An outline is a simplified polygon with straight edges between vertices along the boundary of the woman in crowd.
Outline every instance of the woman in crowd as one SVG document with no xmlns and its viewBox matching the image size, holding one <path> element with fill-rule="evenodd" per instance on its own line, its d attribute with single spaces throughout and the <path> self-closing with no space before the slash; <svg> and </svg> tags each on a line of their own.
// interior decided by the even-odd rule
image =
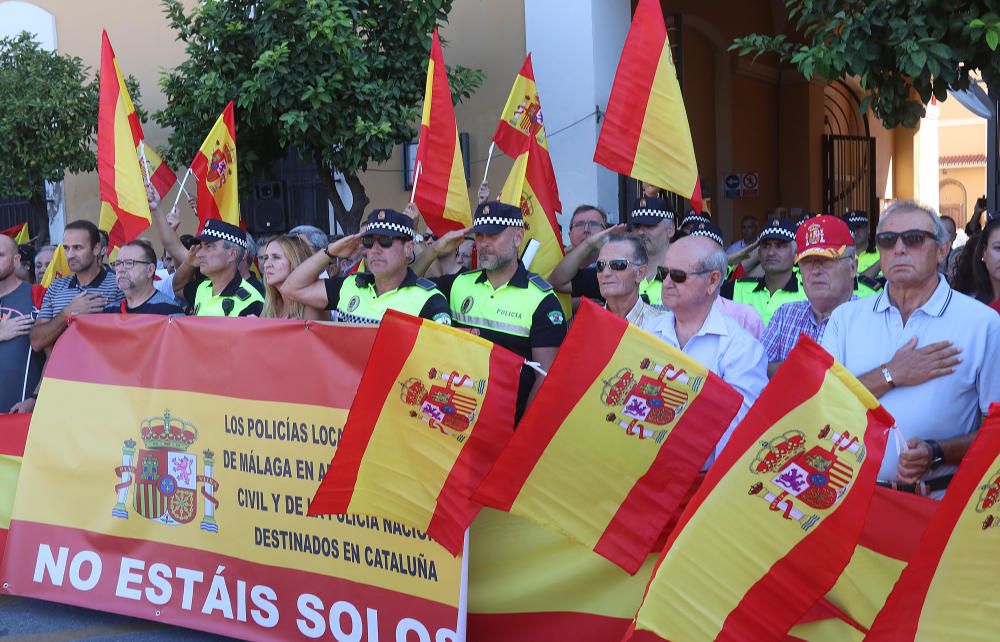
<svg viewBox="0 0 1000 642">
<path fill-rule="evenodd" d="M 974 296 L 979 300 L 989 305 L 1000 312 L 1000 217 L 995 217 L 987 222 L 977 241 L 972 267 L 975 285 Z"/>
<path fill-rule="evenodd" d="M 300 238 L 291 236 L 276 236 L 269 241 L 262 256 L 263 260 L 262 266 L 265 285 L 265 298 L 262 317 L 269 318 L 312 320 L 329 320 L 329 315 L 326 311 L 309 307 L 297 302 L 283 300 L 278 287 L 283 283 L 290 273 L 310 255 L 308 247 Z"/>
</svg>

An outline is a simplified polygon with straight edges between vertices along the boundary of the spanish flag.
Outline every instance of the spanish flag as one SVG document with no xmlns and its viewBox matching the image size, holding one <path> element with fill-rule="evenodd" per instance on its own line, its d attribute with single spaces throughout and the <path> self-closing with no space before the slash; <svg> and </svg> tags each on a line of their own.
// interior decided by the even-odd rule
<svg viewBox="0 0 1000 642">
<path fill-rule="evenodd" d="M 418 150 L 416 156 L 414 201 L 429 228 L 438 236 L 452 230 L 462 229 L 471 225 L 471 210 L 453 103 L 437 28 L 433 32 L 423 106 Z"/>
<path fill-rule="evenodd" d="M 32 414 L 0 414 L 0 559 L 5 547 L 13 509 L 14 499 L 30 422 Z"/>
<path fill-rule="evenodd" d="M 534 78 L 530 52 L 529 52 L 512 87 L 506 103 L 500 116 L 493 140 L 501 150 L 509 156 L 516 158 L 529 150 L 529 140 L 534 139 L 540 149 L 532 154 L 539 166 L 539 178 L 545 179 L 545 186 L 539 185 L 539 189 L 543 189 L 551 195 L 554 211 L 561 211 L 557 185 L 549 153 L 539 92 Z"/>
<path fill-rule="evenodd" d="M 143 151 L 145 155 L 146 163 L 140 162 L 144 180 L 153 187 L 159 199 L 164 199 L 177 181 L 176 175 L 151 145 L 143 144 Z M 148 174 L 146 164 L 148 162 Z"/>
<path fill-rule="evenodd" d="M 390 310 L 382 321 L 343 432 L 343 438 L 309 508 L 309 515 L 356 513 L 383 516 L 421 529 L 453 554 L 461 553 L 465 531 L 482 506 L 470 500 L 474 489 L 484 477 L 511 436 L 518 385 L 523 358 L 484 339 L 456 329 Z"/>
<path fill-rule="evenodd" d="M 473 497 L 482 503 L 535 521 L 585 545 L 634 575 L 645 560 L 670 518 L 674 516 L 700 469 L 739 410 L 743 397 L 704 366 L 588 300 L 584 300 L 550 371 L 507 448 Z"/>
<path fill-rule="evenodd" d="M 696 211 L 702 210 L 702 200 L 692 139 L 659 0 L 639 0 L 620 59 L 593 160 L 611 170 L 654 185 L 688 198 Z"/>
<path fill-rule="evenodd" d="M 780 640 L 832 586 L 853 555 L 867 516 L 892 417 L 851 374 L 813 341 L 804 336 L 734 433 L 668 539 L 627 638 L 683 640 Z"/>
<path fill-rule="evenodd" d="M 538 143 L 536 138 L 530 137 L 525 151 L 517 157 L 499 196 L 500 201 L 517 206 L 521 209 L 525 227 L 525 233 L 521 251 L 533 239 L 541 245 L 530 266 L 531 271 L 548 276 L 564 257 L 559 225 L 555 215 L 558 210 L 558 194 L 550 187 L 556 183 L 551 171 L 551 165 L 544 162 L 548 155 Z"/>
<path fill-rule="evenodd" d="M 953 642 L 996 639 L 1000 605 L 997 596 L 1000 573 L 1000 409 L 1000 403 L 994 403 L 987 418 L 954 477 L 934 519 L 925 532 L 914 558 L 905 568 L 873 625 L 867 639 L 873 641 L 947 640 Z"/>
<path fill-rule="evenodd" d="M 20 225 L 16 225 L 1 231 L 0 234 L 13 238 L 18 245 L 24 244 L 30 242 L 29 227 L 27 222 Z"/>
<path fill-rule="evenodd" d="M 236 137 L 234 110 L 234 103 L 230 100 L 206 138 L 190 166 L 197 183 L 197 213 L 201 229 L 208 219 L 220 219 L 234 225 L 240 225 L 240 213 L 238 195 Z"/>
<path fill-rule="evenodd" d="M 55 279 L 70 276 L 74 273 L 70 268 L 62 245 L 57 245 L 52 258 L 44 274 L 40 283 L 42 287 L 48 288 Z"/>
<path fill-rule="evenodd" d="M 116 248 L 139 237 L 152 223 L 142 172 L 136 151 L 143 137 L 142 130 L 106 31 L 102 35 L 102 44 L 97 146 L 97 155 L 101 202 L 99 227 L 109 233 L 109 249 Z"/>
</svg>

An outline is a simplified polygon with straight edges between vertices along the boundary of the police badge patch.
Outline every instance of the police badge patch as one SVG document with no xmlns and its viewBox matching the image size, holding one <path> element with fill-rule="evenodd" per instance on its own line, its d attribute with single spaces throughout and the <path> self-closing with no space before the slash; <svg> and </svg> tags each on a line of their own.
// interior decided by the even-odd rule
<svg viewBox="0 0 1000 642">
<path fill-rule="evenodd" d="M 462 314 L 466 314 L 472 309 L 474 301 L 472 296 L 467 296 L 462 302 L 460 309 Z"/>
<path fill-rule="evenodd" d="M 348 303 L 347 312 L 353 312 L 358 308 L 360 304 L 360 299 L 358 295 L 353 295 Z"/>
<path fill-rule="evenodd" d="M 549 319 L 553 325 L 560 325 L 565 322 L 565 317 L 561 311 L 553 311 L 547 314 Z"/>
</svg>

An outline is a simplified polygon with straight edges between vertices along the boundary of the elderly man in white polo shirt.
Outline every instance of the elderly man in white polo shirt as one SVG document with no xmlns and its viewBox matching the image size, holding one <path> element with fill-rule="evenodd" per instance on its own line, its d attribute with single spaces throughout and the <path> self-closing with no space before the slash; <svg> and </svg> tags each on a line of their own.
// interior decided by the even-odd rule
<svg viewBox="0 0 1000 642">
<path fill-rule="evenodd" d="M 882 270 L 888 280 L 885 290 L 877 296 L 846 303 L 834 310 L 821 345 L 848 368 L 880 401 L 895 419 L 908 447 L 897 453 L 890 442 L 879 475 L 879 483 L 900 490 L 941 497 L 991 402 L 1000 400 L 1000 317 L 986 306 L 951 289 L 936 267 L 949 251 L 947 233 L 935 211 L 911 201 L 899 201 L 885 209 L 876 237 Z"/>
<path fill-rule="evenodd" d="M 715 457 L 726 444 L 733 430 L 759 396 L 767 382 L 767 362 L 763 346 L 732 317 L 714 305 L 720 286 L 728 267 L 726 254 L 719 243 L 704 236 L 687 236 L 671 244 L 664 258 L 663 304 L 669 309 L 663 314 L 644 321 L 641 327 L 693 358 L 735 388 L 744 398 L 742 406 L 716 447 Z"/>
</svg>

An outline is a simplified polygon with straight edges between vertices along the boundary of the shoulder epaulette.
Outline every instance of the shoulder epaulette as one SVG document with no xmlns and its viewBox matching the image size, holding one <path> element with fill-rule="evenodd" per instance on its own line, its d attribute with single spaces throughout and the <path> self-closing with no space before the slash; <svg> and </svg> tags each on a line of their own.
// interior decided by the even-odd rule
<svg viewBox="0 0 1000 642">
<path fill-rule="evenodd" d="M 552 285 L 545 279 L 539 275 L 533 273 L 529 275 L 528 280 L 537 287 L 544 292 L 547 292 L 553 290 Z"/>
<path fill-rule="evenodd" d="M 883 289 L 883 284 L 879 280 L 863 275 L 858 275 L 858 282 L 866 286 L 875 291 L 879 291 Z"/>
<path fill-rule="evenodd" d="M 436 289 L 436 284 L 432 281 L 426 278 L 422 277 L 417 277 L 415 285 L 425 290 L 432 290 Z"/>
<path fill-rule="evenodd" d="M 736 282 L 749 283 L 760 283 L 760 277 L 742 277 L 736 280 Z"/>
<path fill-rule="evenodd" d="M 240 299 L 241 301 L 245 301 L 251 298 L 251 294 L 246 288 L 241 286 L 237 289 L 236 293 L 236 297 Z"/>
</svg>

